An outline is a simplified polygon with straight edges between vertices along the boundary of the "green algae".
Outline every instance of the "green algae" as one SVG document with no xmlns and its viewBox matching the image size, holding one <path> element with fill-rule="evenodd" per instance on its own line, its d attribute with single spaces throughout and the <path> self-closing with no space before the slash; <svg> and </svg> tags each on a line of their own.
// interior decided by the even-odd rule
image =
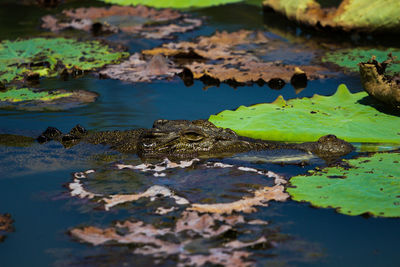
<svg viewBox="0 0 400 267">
<path fill-rule="evenodd" d="M 375 216 L 386 217 L 400 217 L 400 153 L 377 153 L 370 157 L 361 157 L 356 159 L 344 160 L 350 167 L 329 167 L 318 171 L 314 170 L 309 172 L 307 176 L 296 176 L 291 178 L 290 182 L 293 187 L 287 188 L 287 192 L 291 195 L 293 200 L 298 201 L 306 201 L 317 207 L 321 207 L 326 208 L 330 207 L 335 208 L 340 213 L 351 215 L 359 215 L 367 213 Z"/>
<path fill-rule="evenodd" d="M 342 84 L 333 96 L 325 96 L 315 95 L 311 98 L 292 99 L 285 101 L 281 95 L 272 103 L 259 104 L 247 107 L 241 105 L 236 111 L 226 110 L 216 115 L 211 115 L 209 120 L 217 126 L 231 129 L 240 135 L 258 139 L 298 142 L 315 141 L 323 135 L 332 134 L 349 142 L 384 143 L 400 144 L 400 117 L 381 113 L 371 106 L 362 104 L 358 102 L 369 95 L 363 92 L 353 94 L 349 92 L 346 86 Z"/>
<path fill-rule="evenodd" d="M 393 48 L 389 48 L 384 50 L 376 49 L 363 49 L 357 48 L 355 49 L 344 49 L 326 53 L 322 59 L 322 62 L 330 62 L 335 64 L 341 67 L 346 68 L 351 71 L 358 72 L 359 68 L 358 63 L 362 62 L 366 62 L 371 59 L 372 56 L 375 56 L 378 62 L 382 62 L 387 59 L 389 52 L 395 57 L 400 58 L 400 50 Z M 388 74 L 400 73 L 400 64 L 389 64 L 385 72 Z"/>
<path fill-rule="evenodd" d="M 103 0 L 104 2 L 109 3 L 121 5 L 144 5 L 159 8 L 179 8 L 202 7 L 206 7 L 219 5 L 237 2 L 243 1 L 241 0 L 215 0 L 217 1 L 209 0 L 190 0 L 186 1 L 180 0 L 162 0 L 158 1 L 152 0 Z"/>
<path fill-rule="evenodd" d="M 14 80 L 22 80 L 26 74 L 30 74 L 34 73 L 43 76 L 55 76 L 62 70 L 75 68 L 84 71 L 92 70 L 103 66 L 110 63 L 116 63 L 120 59 L 128 55 L 126 53 L 114 52 L 107 46 L 103 45 L 96 41 L 88 42 L 80 42 L 72 39 L 58 38 L 47 39 L 45 38 L 34 38 L 29 40 L 4 41 L 0 43 L 0 81 L 6 82 L 10 82 Z"/>
</svg>

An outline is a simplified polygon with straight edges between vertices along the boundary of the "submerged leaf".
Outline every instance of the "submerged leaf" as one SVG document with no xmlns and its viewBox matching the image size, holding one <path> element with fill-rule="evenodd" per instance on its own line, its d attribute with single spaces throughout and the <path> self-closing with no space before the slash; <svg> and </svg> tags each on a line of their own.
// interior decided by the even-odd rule
<svg viewBox="0 0 400 267">
<path fill-rule="evenodd" d="M 153 80 L 158 79 L 166 78 L 175 76 L 175 74 L 180 72 L 181 70 L 177 68 L 174 64 L 161 55 L 154 55 L 149 61 L 141 60 L 139 54 L 136 53 L 130 57 L 129 60 L 117 65 L 109 65 L 103 70 L 99 73 L 105 77 L 114 79 L 118 79 L 123 81 L 136 82 L 149 82 Z"/>
<path fill-rule="evenodd" d="M 38 91 L 27 88 L 15 89 L 17 88 L 11 88 L 4 92 L 0 92 L 0 108 L 10 108 L 24 110 L 63 110 L 94 102 L 98 96 L 96 93 L 81 90 L 69 91 L 64 90 L 42 91 Z"/>
<path fill-rule="evenodd" d="M 279 201 L 284 201 L 289 197 L 284 191 L 284 187 L 281 185 L 277 185 L 273 187 L 265 187 L 259 190 L 256 190 L 253 197 L 244 197 L 243 199 L 230 203 L 204 204 L 194 204 L 188 209 L 200 212 L 207 212 L 221 214 L 230 214 L 234 212 L 243 212 L 250 213 L 256 211 L 255 206 L 267 206 L 267 202 L 272 200 Z"/>
<path fill-rule="evenodd" d="M 171 38 L 176 33 L 184 33 L 202 25 L 202 20 L 191 18 L 186 15 L 174 10 L 168 9 L 163 9 L 159 10 L 143 6 L 129 7 L 124 7 L 115 5 L 107 8 L 99 7 L 81 8 L 63 11 L 62 15 L 57 16 L 47 15 L 42 18 L 43 23 L 42 27 L 56 32 L 64 29 L 73 28 L 79 30 L 90 31 L 95 35 L 106 32 L 110 32 L 115 33 L 120 31 L 128 33 L 135 34 L 148 38 L 158 39 L 165 38 Z"/>
<path fill-rule="evenodd" d="M 274 102 L 266 104 L 259 104 L 247 107 L 243 106 L 234 111 L 227 110 L 215 115 L 211 115 L 209 120 L 217 126 L 232 129 L 240 135 L 259 139 L 300 142 L 309 141 L 316 141 L 321 136 L 332 134 L 349 142 L 394 143 L 400 143 L 400 117 L 379 112 L 374 108 L 359 102 L 368 95 L 364 92 L 352 94 L 348 90 L 346 86 L 342 84 L 333 96 L 325 96 L 315 95 L 311 98 L 294 99 L 286 101 L 280 96 Z"/>
<path fill-rule="evenodd" d="M 14 221 L 13 220 L 11 217 L 11 215 L 6 213 L 7 214 L 0 214 L 0 242 L 2 242 L 5 238 L 6 237 L 5 234 L 13 231 L 14 229 L 12 225 Z"/>
<path fill-rule="evenodd" d="M 384 50 L 374 49 L 364 49 L 356 48 L 354 49 L 344 49 L 326 53 L 322 59 L 322 62 L 330 62 L 354 72 L 358 71 L 359 69 L 358 63 L 362 62 L 366 62 L 374 56 L 377 61 L 381 62 L 387 59 L 388 54 L 391 53 L 395 57 L 400 58 L 400 49 L 390 48 Z M 390 64 L 387 68 L 387 73 L 389 74 L 400 73 L 400 64 Z"/>
<path fill-rule="evenodd" d="M 377 216 L 384 217 L 400 217 L 400 153 L 377 153 L 370 157 L 362 157 L 344 161 L 350 167 L 342 167 L 342 166 L 326 168 L 320 171 L 312 171 L 306 176 L 294 176 L 289 182 L 295 187 L 286 189 L 295 201 L 310 201 L 314 206 L 327 208 L 328 207 L 336 208 L 338 212 L 349 215 L 359 215 L 367 213 Z"/>
<path fill-rule="evenodd" d="M 399 12 L 400 6 L 400 2 L 396 0 L 346 0 L 342 1 L 338 8 L 321 8 L 320 4 L 315 0 L 265 0 L 263 3 L 265 9 L 271 9 L 275 12 L 280 13 L 290 19 L 308 25 L 315 27 L 321 27 L 337 28 L 348 31 L 351 30 L 356 30 L 369 32 L 380 31 L 400 31 L 400 16 Z"/>
<path fill-rule="evenodd" d="M 59 72 L 71 70 L 82 72 L 102 67 L 107 64 L 115 63 L 121 58 L 127 56 L 127 53 L 113 52 L 110 48 L 95 41 L 89 42 L 79 42 L 71 39 L 59 38 L 50 39 L 40 38 L 32 38 L 34 39 L 11 41 L 6 40 L 0 43 L 0 81 L 9 82 L 13 80 L 22 80 L 25 75 L 56 76 Z"/>
<path fill-rule="evenodd" d="M 107 3 L 112 3 L 120 5 L 143 5 L 150 6 L 158 8 L 164 8 L 169 7 L 174 8 L 178 8 L 201 7 L 205 7 L 225 4 L 230 3 L 239 2 L 243 0 L 191 0 L 187 1 L 177 0 L 156 0 L 158 1 L 152 0 L 101 0 Z"/>
<path fill-rule="evenodd" d="M 191 211 L 184 211 L 173 228 L 165 228 L 159 229 L 149 224 L 146 224 L 140 221 L 134 222 L 130 221 L 120 222 L 116 223 L 115 227 L 103 229 L 91 226 L 82 229 L 76 228 L 70 231 L 71 235 L 80 240 L 94 245 L 109 244 L 130 244 L 141 245 L 134 250 L 134 253 L 158 257 L 169 255 L 177 254 L 179 263 L 178 266 L 201 266 L 208 262 L 216 265 L 245 266 L 251 266 L 251 262 L 245 260 L 252 254 L 241 249 L 261 244 L 268 243 L 267 239 L 263 236 L 252 242 L 243 242 L 236 240 L 226 240 L 230 237 L 223 238 L 224 242 L 217 247 L 209 241 L 217 238 L 228 231 L 232 231 L 236 225 L 246 223 L 244 219 L 241 215 L 233 215 L 226 217 L 216 214 L 201 214 Z M 211 244 L 201 248 L 199 254 L 195 249 L 191 248 L 193 242 L 196 248 L 198 240 L 203 240 Z M 175 242 L 166 241 L 166 236 L 174 236 Z M 261 221 L 262 224 L 266 223 Z"/>
</svg>

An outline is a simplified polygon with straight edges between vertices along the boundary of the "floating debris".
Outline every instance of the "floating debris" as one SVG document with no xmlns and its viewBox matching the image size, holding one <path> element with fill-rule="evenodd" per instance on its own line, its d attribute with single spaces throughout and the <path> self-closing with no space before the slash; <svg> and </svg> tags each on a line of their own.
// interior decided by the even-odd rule
<svg viewBox="0 0 400 267">
<path fill-rule="evenodd" d="M 126 33 L 133 34 L 146 38 L 153 39 L 173 38 L 175 34 L 189 31 L 201 26 L 202 22 L 201 19 L 192 18 L 187 15 L 175 10 L 169 9 L 156 9 L 144 6 L 132 6 L 126 7 L 114 5 L 109 7 L 97 7 L 81 8 L 69 10 L 64 10 L 61 15 L 55 16 L 47 15 L 42 18 L 42 27 L 55 32 L 71 28 L 91 32 L 95 35 L 106 33 L 117 33 L 121 31 Z"/>
<path fill-rule="evenodd" d="M 201 254 L 190 249 L 191 243 L 200 240 L 206 240 L 215 239 L 228 231 L 233 230 L 235 225 L 246 223 L 244 219 L 241 215 L 233 215 L 226 217 L 216 214 L 201 214 L 191 211 L 184 211 L 181 216 L 176 222 L 175 227 L 158 229 L 151 225 L 138 221 L 134 222 L 130 221 L 119 222 L 113 227 L 103 229 L 91 226 L 82 229 L 76 228 L 71 230 L 70 234 L 81 241 L 94 245 L 113 244 L 136 244 L 141 246 L 134 249 L 134 253 L 159 257 L 176 254 L 178 255 L 179 266 L 202 266 L 207 262 L 212 264 L 238 266 L 251 266 L 252 262 L 246 259 L 253 254 L 242 249 L 258 245 L 269 243 L 266 237 L 262 236 L 255 240 L 248 242 L 244 242 L 236 240 L 225 240 L 217 247 L 213 246 L 203 248 Z M 166 241 L 166 236 L 174 236 L 175 242 Z"/>
<path fill-rule="evenodd" d="M 117 65 L 110 65 L 101 71 L 100 72 L 101 77 L 107 78 L 118 79 L 123 81 L 134 82 L 149 82 L 160 79 L 171 78 L 181 71 L 176 65 L 160 54 L 154 56 L 148 61 L 141 59 L 139 54 L 136 53 L 130 57 L 129 60 Z"/>
<path fill-rule="evenodd" d="M 213 35 L 209 37 L 201 36 L 194 42 L 167 43 L 157 48 L 141 51 L 145 55 L 154 55 L 161 54 L 170 57 L 187 71 L 182 75 L 186 84 L 191 82 L 184 79 L 190 78 L 202 80 L 206 84 L 217 85 L 221 82 L 227 83 L 233 86 L 238 86 L 248 84 L 257 83 L 261 85 L 280 79 L 284 83 L 290 82 L 300 71 L 306 79 L 314 79 L 325 78 L 327 74 L 321 74 L 327 70 L 320 66 L 300 66 L 283 64 L 281 61 L 265 62 L 255 55 L 255 50 L 267 47 L 266 53 L 279 48 L 277 41 L 268 39 L 262 32 L 256 32 L 244 30 L 230 33 L 226 32 L 217 32 Z"/>
<path fill-rule="evenodd" d="M 245 197 L 241 200 L 229 203 L 205 204 L 194 204 L 188 209 L 200 212 L 204 212 L 224 214 L 231 214 L 234 212 L 242 212 L 249 213 L 257 211 L 253 206 L 268 206 L 267 202 L 272 200 L 279 201 L 286 201 L 289 196 L 288 194 L 284 192 L 284 187 L 281 185 L 277 185 L 273 187 L 265 187 L 259 190 L 256 190 L 253 197 Z"/>
<path fill-rule="evenodd" d="M 367 62 L 359 64 L 360 70 L 361 81 L 363 85 L 364 89 L 369 95 L 382 102 L 390 106 L 395 108 L 400 109 L 400 72 L 394 76 L 390 76 L 386 75 L 386 68 L 390 65 L 400 65 L 400 61 L 396 62 L 394 58 L 390 55 L 389 59 L 384 61 L 385 62 L 380 63 L 374 58 Z"/>
<path fill-rule="evenodd" d="M 87 179 L 87 175 L 96 171 L 90 169 L 88 171 L 75 173 L 73 181 L 68 186 L 71 191 L 71 196 L 91 199 L 96 198 L 98 202 L 104 203 L 104 209 L 108 210 L 113 207 L 120 204 L 136 201 L 141 198 L 146 197 L 153 201 L 157 198 L 162 197 L 169 197 L 173 199 L 177 205 L 190 205 L 191 203 L 185 198 L 178 196 L 167 187 L 158 185 L 153 185 L 142 193 L 128 194 L 114 194 L 108 195 L 102 194 L 98 194 L 85 190 L 82 180 Z M 283 186 L 281 187 L 268 187 L 255 191 L 253 197 L 246 197 L 236 202 L 220 204 L 213 204 L 221 210 L 220 213 L 231 213 L 234 211 L 242 211 L 251 212 L 256 210 L 252 207 L 257 205 L 265 206 L 265 202 L 270 200 L 285 201 L 288 195 L 283 192 Z M 146 172 L 152 172 L 155 177 L 163 177 L 167 175 L 161 172 L 168 169 L 181 168 L 186 168 L 192 166 L 199 159 L 193 159 L 189 161 L 182 161 L 178 164 L 166 159 L 158 164 L 150 164 L 150 163 L 135 165 L 116 164 L 115 167 L 119 170 L 128 169 Z M 251 172 L 274 179 L 276 185 L 286 184 L 286 180 L 282 176 L 270 171 L 265 171 L 215 162 L 202 165 L 207 168 L 235 168 L 240 171 L 247 172 Z M 192 209 L 202 209 L 202 212 L 212 212 L 214 205 L 193 204 Z M 158 214 L 166 212 L 164 208 L 155 211 Z M 281 196 L 277 193 L 281 189 Z M 243 210 L 239 209 L 243 206 Z M 206 211 L 207 208 L 211 211 Z M 230 212 L 228 209 L 231 207 Z"/>
</svg>

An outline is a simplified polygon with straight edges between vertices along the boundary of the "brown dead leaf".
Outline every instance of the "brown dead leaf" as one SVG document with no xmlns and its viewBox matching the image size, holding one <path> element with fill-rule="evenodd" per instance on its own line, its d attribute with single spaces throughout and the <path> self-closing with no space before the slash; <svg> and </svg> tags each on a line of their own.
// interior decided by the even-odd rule
<svg viewBox="0 0 400 267">
<path fill-rule="evenodd" d="M 300 66 L 283 64 L 280 62 L 266 62 L 255 56 L 254 50 L 258 50 L 263 49 L 266 53 L 278 48 L 280 42 L 270 40 L 260 32 L 255 32 L 244 30 L 231 33 L 223 32 L 218 32 L 209 37 L 201 37 L 195 42 L 185 42 L 164 44 L 163 46 L 149 50 L 141 51 L 145 55 L 152 55 L 161 54 L 171 57 L 179 64 L 186 69 L 191 71 L 194 79 L 200 79 L 207 84 L 217 84 L 220 82 L 224 82 L 234 86 L 241 85 L 248 83 L 256 83 L 263 84 L 278 80 L 284 83 L 292 82 L 294 84 L 298 84 L 299 69 L 302 73 L 302 77 L 301 84 L 306 84 L 307 79 L 318 79 L 327 77 L 323 72 L 328 71 L 320 66 Z M 245 49 L 242 45 L 256 46 L 256 48 Z"/>
<path fill-rule="evenodd" d="M 193 255 L 189 257 L 185 255 L 180 255 L 180 258 L 187 261 L 182 264 L 177 265 L 180 266 L 202 266 L 207 263 L 210 263 L 216 265 L 226 266 L 245 267 L 253 266 L 255 264 L 249 261 L 245 261 L 245 259 L 252 255 L 251 253 L 244 251 L 236 251 L 230 252 L 223 249 L 211 249 L 209 255 Z"/>
<path fill-rule="evenodd" d="M 246 223 L 241 215 L 233 215 L 226 217 L 219 214 L 199 214 L 193 211 L 185 211 L 177 221 L 175 227 L 159 229 L 149 224 L 146 224 L 140 221 L 135 222 L 129 221 L 120 222 L 116 223 L 114 227 L 103 229 L 91 226 L 82 229 L 76 228 L 71 230 L 70 234 L 74 237 L 82 241 L 93 245 L 112 244 L 137 244 L 141 247 L 135 248 L 134 253 L 158 257 L 167 255 L 178 254 L 179 260 L 179 266 L 199 266 L 203 265 L 207 262 L 215 264 L 234 266 L 250 266 L 250 262 L 246 260 L 252 253 L 240 250 L 248 247 L 268 242 L 265 237 L 261 237 L 255 241 L 251 242 L 242 242 L 237 240 L 233 240 L 228 242 L 224 241 L 221 247 L 214 247 L 209 249 L 207 254 L 198 254 L 185 247 L 192 242 L 192 236 L 182 235 L 184 233 L 193 232 L 203 238 L 214 238 L 231 229 L 238 223 Z M 178 243 L 166 241 L 166 236 L 174 236 L 174 240 L 178 240 Z"/>
<path fill-rule="evenodd" d="M 242 212 L 249 213 L 257 211 L 253 206 L 268 206 L 267 202 L 272 200 L 279 201 L 285 201 L 290 196 L 284 192 L 284 187 L 281 185 L 276 185 L 272 187 L 265 187 L 261 189 L 255 191 L 253 197 L 245 197 L 240 200 L 234 202 L 228 203 L 206 204 L 194 204 L 187 210 L 193 210 L 193 211 L 214 213 L 225 214 L 230 214 L 234 212 Z"/>
<path fill-rule="evenodd" d="M 155 55 L 148 61 L 142 60 L 139 54 L 135 53 L 126 61 L 120 64 L 116 65 L 110 65 L 101 71 L 100 70 L 100 75 L 110 78 L 114 79 L 118 79 L 123 81 L 136 82 L 149 82 L 153 80 L 158 79 L 173 77 L 176 73 L 180 72 L 180 69 L 176 68 L 173 63 L 168 60 L 161 54 Z"/>
<path fill-rule="evenodd" d="M 173 198 L 176 202 L 178 204 L 182 205 L 189 204 L 189 202 L 185 199 L 181 197 L 175 195 L 171 190 L 167 188 L 162 186 L 155 185 L 148 188 L 145 192 L 137 194 L 115 195 L 111 195 L 107 197 L 102 198 L 102 199 L 105 203 L 104 208 L 105 206 L 105 210 L 109 210 L 112 207 L 123 203 L 135 201 L 143 197 L 147 197 L 153 199 L 160 196 Z"/>
<path fill-rule="evenodd" d="M 392 77 L 385 75 L 384 70 L 380 75 L 379 71 L 380 63 L 374 59 L 364 63 L 360 63 L 359 65 L 361 80 L 363 86 L 365 91 L 371 96 L 380 101 L 390 106 L 395 108 L 400 109 L 400 83 L 396 79 L 396 77 Z"/>
<path fill-rule="evenodd" d="M 177 221 L 175 231 L 178 232 L 188 231 L 192 231 L 199 234 L 204 237 L 208 237 L 217 236 L 233 228 L 231 227 L 238 223 L 244 223 L 244 218 L 241 216 L 230 216 L 230 218 L 226 219 L 218 214 L 211 215 L 207 214 L 200 215 L 196 212 L 190 212 L 186 211 L 182 213 L 181 218 Z M 215 221 L 221 221 L 227 224 L 222 225 L 216 229 Z"/>
<path fill-rule="evenodd" d="M 11 217 L 11 215 L 6 213 L 7 214 L 0 214 L 0 242 L 2 242 L 5 238 L 5 234 L 8 233 L 15 231 L 12 225 L 14 221 Z"/>
<path fill-rule="evenodd" d="M 142 6 L 119 6 L 115 5 L 108 8 L 99 7 L 81 8 L 68 10 L 64 10 L 61 15 L 55 16 L 47 15 L 42 18 L 42 27 L 52 31 L 57 32 L 67 28 L 73 28 L 78 30 L 91 31 L 96 35 L 103 32 L 110 32 L 114 33 L 121 31 L 128 33 L 141 35 L 146 38 L 160 39 L 165 38 L 171 38 L 174 34 L 187 32 L 202 25 L 202 20 L 191 18 L 175 10 L 169 9 L 158 9 Z"/>
</svg>

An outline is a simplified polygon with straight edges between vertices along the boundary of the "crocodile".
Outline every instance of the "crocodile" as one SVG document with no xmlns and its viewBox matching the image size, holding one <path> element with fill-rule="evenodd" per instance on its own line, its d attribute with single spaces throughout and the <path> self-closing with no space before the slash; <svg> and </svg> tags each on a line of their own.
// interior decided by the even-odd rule
<svg viewBox="0 0 400 267">
<path fill-rule="evenodd" d="M 181 159 L 198 158 L 224 157 L 252 150 L 289 149 L 295 149 L 310 152 L 324 159 L 338 158 L 351 152 L 354 148 L 351 144 L 333 135 L 322 136 L 317 142 L 293 143 L 286 143 L 261 140 L 240 136 L 230 129 L 217 127 L 212 123 L 206 120 L 196 120 L 192 121 L 184 120 L 170 120 L 160 119 L 155 121 L 152 128 L 148 129 L 137 129 L 121 131 L 108 131 L 90 132 L 78 124 L 69 133 L 65 134 L 53 127 L 49 127 L 36 139 L 40 143 L 46 142 L 52 140 L 58 141 L 67 147 L 71 146 L 82 141 L 94 144 L 102 144 L 110 146 L 111 148 L 123 153 L 136 153 L 141 159 L 149 159 L 153 158 L 157 159 L 166 157 L 177 160 Z"/>
</svg>

